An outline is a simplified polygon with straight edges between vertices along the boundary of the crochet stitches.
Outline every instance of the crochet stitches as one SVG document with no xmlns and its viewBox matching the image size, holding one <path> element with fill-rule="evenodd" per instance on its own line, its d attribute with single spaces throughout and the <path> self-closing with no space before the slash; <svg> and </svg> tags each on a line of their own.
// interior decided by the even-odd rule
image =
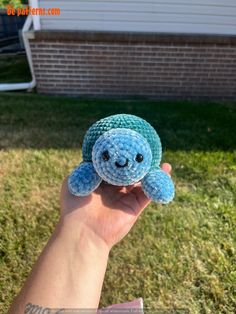
<svg viewBox="0 0 236 314">
<path fill-rule="evenodd" d="M 152 160 L 152 153 L 149 145 L 146 139 L 141 135 L 135 131 L 127 129 L 112 129 L 100 136 L 93 147 L 92 156 L 93 165 L 100 177 L 105 181 L 111 184 L 121 186 L 125 186 L 133 184 L 143 178 L 150 168 Z M 105 158 L 103 157 L 105 152 Z"/>
<path fill-rule="evenodd" d="M 148 197 L 157 202 L 166 203 L 170 202 L 174 196 L 174 186 L 170 177 L 159 168 L 161 159 L 162 152 L 160 139 L 154 128 L 146 121 L 136 116 L 125 114 L 120 114 L 104 118 L 93 124 L 86 133 L 82 147 L 83 161 L 71 174 L 68 181 L 68 188 L 71 193 L 78 196 L 84 196 L 89 194 L 97 188 L 103 180 L 112 185 L 126 186 L 141 181 L 143 191 Z"/>
<path fill-rule="evenodd" d="M 152 164 L 155 165 L 160 164 L 162 151 L 161 142 L 159 137 L 155 130 L 148 122 L 141 118 L 133 115 L 127 114 L 119 114 L 111 116 L 102 119 L 94 123 L 88 130 L 85 135 L 82 147 L 83 159 L 85 161 L 92 161 L 92 150 L 95 143 L 98 138 L 103 134 L 108 131 L 112 129 L 122 128 L 129 129 L 135 131 L 144 137 L 148 142 L 152 151 L 153 160 Z"/>
</svg>

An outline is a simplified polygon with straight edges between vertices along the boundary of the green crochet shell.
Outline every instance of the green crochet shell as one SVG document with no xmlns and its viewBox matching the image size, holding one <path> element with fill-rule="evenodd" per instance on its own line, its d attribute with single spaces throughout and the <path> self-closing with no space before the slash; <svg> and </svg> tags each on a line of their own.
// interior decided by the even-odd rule
<svg viewBox="0 0 236 314">
<path fill-rule="evenodd" d="M 83 161 L 92 162 L 92 150 L 95 143 L 98 138 L 105 132 L 115 128 L 124 128 L 133 130 L 137 132 L 143 136 L 148 142 L 150 146 L 152 153 L 152 162 L 151 166 L 159 166 L 161 161 L 162 149 L 160 139 L 154 128 L 145 120 L 136 116 L 127 114 L 119 114 L 107 117 L 96 122 L 90 127 L 86 133 L 83 143 L 82 150 L 83 157 Z"/>
</svg>

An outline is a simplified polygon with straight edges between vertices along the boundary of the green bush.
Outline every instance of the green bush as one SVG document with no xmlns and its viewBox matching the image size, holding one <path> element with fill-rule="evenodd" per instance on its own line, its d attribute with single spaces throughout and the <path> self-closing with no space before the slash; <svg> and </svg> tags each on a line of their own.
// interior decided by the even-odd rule
<svg viewBox="0 0 236 314">
<path fill-rule="evenodd" d="M 23 6 L 23 4 L 27 4 L 27 1 L 17 0 L 0 0 L 0 8 L 4 8 L 8 5 L 10 5 L 14 7 L 14 8 L 18 8 Z"/>
</svg>

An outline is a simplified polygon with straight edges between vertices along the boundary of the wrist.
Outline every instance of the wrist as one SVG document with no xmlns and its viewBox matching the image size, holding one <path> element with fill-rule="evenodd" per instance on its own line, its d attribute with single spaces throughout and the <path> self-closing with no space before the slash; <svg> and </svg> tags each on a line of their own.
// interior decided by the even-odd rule
<svg viewBox="0 0 236 314">
<path fill-rule="evenodd" d="M 21 299 L 19 303 L 23 310 L 27 303 L 43 305 L 48 308 L 69 308 L 94 309 L 98 307 L 99 300 L 107 264 L 109 251 L 105 244 L 94 236 L 82 223 L 78 224 L 70 223 L 64 219 L 60 219 L 51 237 L 40 256 L 21 294 Z"/>
<path fill-rule="evenodd" d="M 106 242 L 102 239 L 90 228 L 83 222 L 79 222 L 68 217 L 61 217 L 56 227 L 55 233 L 60 236 L 64 238 L 67 243 L 72 246 L 75 252 L 79 251 L 83 251 L 85 253 L 91 253 L 96 254 L 102 257 L 108 257 L 110 249 Z"/>
<path fill-rule="evenodd" d="M 70 279 L 72 275 L 74 284 L 72 289 L 76 293 L 77 307 L 82 308 L 97 308 L 99 301 L 107 264 L 109 253 L 109 249 L 106 243 L 101 239 L 91 230 L 84 223 L 64 218 L 59 221 L 55 231 L 56 237 L 65 249 L 67 255 L 66 262 L 68 266 L 67 267 L 70 271 Z M 70 288 L 72 287 L 71 278 L 70 280 Z M 86 288 L 84 287 L 86 282 Z"/>
</svg>

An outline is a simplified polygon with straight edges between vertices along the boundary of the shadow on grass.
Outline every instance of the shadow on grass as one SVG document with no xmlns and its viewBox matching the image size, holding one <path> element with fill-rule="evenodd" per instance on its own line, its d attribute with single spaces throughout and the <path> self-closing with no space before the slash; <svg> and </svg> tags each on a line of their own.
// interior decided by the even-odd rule
<svg viewBox="0 0 236 314">
<path fill-rule="evenodd" d="M 0 72 L 1 74 L 0 79 L 0 83 L 11 83 L 30 82 L 31 80 L 31 74 L 30 72 L 26 55 L 20 55 L 14 54 L 12 55 L 0 55 Z"/>
<path fill-rule="evenodd" d="M 2 93 L 0 96 L 0 148 L 4 149 L 11 148 L 76 148 L 81 147 L 83 137 L 87 129 L 92 123 L 101 118 L 110 115 L 120 113 L 125 113 L 134 114 L 147 120 L 155 127 L 161 138 L 164 149 L 174 150 L 199 150 L 203 151 L 216 150 L 231 151 L 236 149 L 236 104 L 231 103 L 191 102 L 170 102 L 142 100 L 108 100 L 74 99 L 62 97 L 42 96 L 34 94 L 10 93 Z"/>
</svg>

